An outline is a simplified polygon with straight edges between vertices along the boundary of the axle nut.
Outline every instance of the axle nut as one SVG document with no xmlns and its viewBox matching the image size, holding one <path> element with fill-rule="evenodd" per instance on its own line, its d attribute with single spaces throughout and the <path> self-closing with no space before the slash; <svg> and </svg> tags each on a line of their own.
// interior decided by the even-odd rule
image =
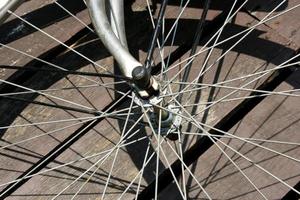
<svg viewBox="0 0 300 200">
<path fill-rule="evenodd" d="M 143 66 L 137 66 L 132 72 L 132 77 L 134 85 L 134 87 L 138 95 L 143 99 L 148 99 L 152 96 L 157 96 L 159 93 L 159 86 L 157 82 L 151 75 L 150 71 L 146 68 Z"/>
<path fill-rule="evenodd" d="M 144 90 L 148 88 L 150 84 L 150 80 L 151 76 L 147 69 L 143 66 L 137 66 L 139 67 L 135 67 L 132 72 L 132 76 L 134 84 L 141 90 Z"/>
</svg>

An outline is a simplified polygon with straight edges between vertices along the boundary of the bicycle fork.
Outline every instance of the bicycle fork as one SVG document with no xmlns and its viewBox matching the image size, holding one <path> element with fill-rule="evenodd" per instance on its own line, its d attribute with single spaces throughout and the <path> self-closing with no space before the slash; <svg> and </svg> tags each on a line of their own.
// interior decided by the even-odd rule
<svg viewBox="0 0 300 200">
<path fill-rule="evenodd" d="M 154 122 L 153 124 L 160 124 L 160 134 L 168 134 L 175 131 L 180 127 L 181 117 L 165 110 L 171 110 L 177 113 L 180 111 L 169 105 L 162 105 L 162 98 L 159 97 L 159 84 L 151 74 L 149 63 L 149 58 L 147 58 L 145 65 L 142 64 L 131 55 L 128 50 L 125 31 L 124 16 L 124 4 L 123 0 L 87 0 L 86 3 L 90 13 L 90 16 L 96 32 L 104 45 L 114 57 L 118 64 L 122 73 L 127 77 L 131 78 L 132 82 L 131 84 L 134 89 L 137 96 L 134 97 L 134 101 L 138 104 L 145 107 L 153 107 L 153 112 L 149 115 Z M 152 57 L 155 42 L 159 33 L 160 29 L 159 19 L 163 17 L 167 1 L 164 1 L 163 7 L 160 11 L 156 28 L 155 28 L 149 52 L 148 57 Z M 161 109 L 156 105 L 160 105 L 168 109 Z M 158 122 L 159 117 L 158 117 L 161 112 L 161 123 Z"/>
<path fill-rule="evenodd" d="M 130 54 L 128 50 L 125 30 L 124 17 L 124 0 L 87 0 L 86 2 L 90 15 L 93 24 L 96 32 L 104 45 L 114 57 L 118 64 L 122 73 L 127 77 L 132 78 L 132 82 L 131 84 L 134 88 L 139 97 L 143 99 L 148 99 L 154 95 L 158 95 L 159 87 L 157 81 L 151 76 L 151 72 Z"/>
</svg>

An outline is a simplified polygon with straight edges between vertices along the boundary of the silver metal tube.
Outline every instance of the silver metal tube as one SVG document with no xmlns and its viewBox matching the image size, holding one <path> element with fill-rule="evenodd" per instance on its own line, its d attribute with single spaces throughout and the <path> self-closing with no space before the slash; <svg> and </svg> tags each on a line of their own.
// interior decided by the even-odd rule
<svg viewBox="0 0 300 200">
<path fill-rule="evenodd" d="M 109 22 L 108 18 L 106 14 L 106 0 L 87 0 L 86 2 L 89 9 L 91 19 L 93 23 L 94 27 L 102 42 L 114 57 L 118 63 L 120 67 L 123 74 L 128 77 L 132 77 L 132 72 L 134 68 L 138 66 L 142 66 L 142 64 L 135 59 L 128 51 L 126 47 L 124 47 L 119 39 L 115 34 Z M 114 3 L 119 2 L 115 0 Z"/>
<path fill-rule="evenodd" d="M 110 23 L 113 31 L 116 35 L 122 44 L 125 48 L 128 48 L 127 43 L 125 28 L 124 15 L 124 0 L 109 0 L 109 7 L 110 7 L 109 11 Z"/>
<path fill-rule="evenodd" d="M 13 11 L 21 5 L 25 0 L 0 0 L 0 24 L 1 24 L 9 17 L 9 13 L 6 11 L 10 10 Z"/>
</svg>

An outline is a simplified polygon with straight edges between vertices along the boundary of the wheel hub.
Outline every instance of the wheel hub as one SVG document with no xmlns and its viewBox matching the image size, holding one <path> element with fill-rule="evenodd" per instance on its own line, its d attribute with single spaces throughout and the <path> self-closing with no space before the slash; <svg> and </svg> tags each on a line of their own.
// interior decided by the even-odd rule
<svg viewBox="0 0 300 200">
<path fill-rule="evenodd" d="M 151 112 L 150 117 L 152 124 L 154 125 L 155 133 L 158 134 L 165 136 L 168 135 L 173 135 L 173 134 L 177 135 L 177 130 L 178 132 L 181 126 L 182 117 L 180 115 L 181 113 L 179 108 L 177 108 L 173 105 L 168 105 L 167 107 L 169 111 L 170 112 L 167 112 L 168 115 L 164 118 L 162 118 L 159 122 L 159 110 L 157 114 L 157 112 Z M 160 125 L 160 130 L 159 128 Z"/>
<path fill-rule="evenodd" d="M 152 109 L 149 115 L 152 125 L 155 130 L 155 133 L 165 136 L 172 136 L 170 137 L 176 139 L 178 138 L 173 136 L 178 134 L 176 133 L 180 128 L 182 119 L 180 109 L 175 107 L 175 105 L 165 105 L 161 102 L 164 100 L 160 98 L 160 94 L 166 92 L 159 91 L 159 86 L 157 82 L 151 75 L 145 67 L 141 66 L 135 68 L 132 73 L 133 81 L 133 86 L 136 92 L 133 92 L 133 96 L 135 103 L 146 108 Z M 164 107 L 167 109 L 158 108 L 160 107 Z M 161 112 L 161 118 L 159 116 Z"/>
</svg>

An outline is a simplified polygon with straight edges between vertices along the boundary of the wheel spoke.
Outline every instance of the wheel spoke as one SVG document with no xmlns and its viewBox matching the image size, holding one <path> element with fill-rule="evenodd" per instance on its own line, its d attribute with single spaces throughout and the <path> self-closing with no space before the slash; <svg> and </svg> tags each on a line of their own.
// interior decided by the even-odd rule
<svg viewBox="0 0 300 200">
<path fill-rule="evenodd" d="M 58 2 L 56 1 L 58 0 L 55 0 L 54 3 L 62 9 L 76 20 L 83 25 L 88 29 L 91 31 L 89 32 L 95 33 L 93 29 L 91 28 L 84 22 L 72 13 L 62 5 Z"/>
<path fill-rule="evenodd" d="M 235 38 L 245 33 L 247 34 L 248 32 L 253 30 L 257 27 L 267 22 L 275 19 L 287 13 L 300 7 L 300 4 L 298 4 L 294 6 L 277 14 L 260 21 L 254 25 L 238 33 L 223 40 L 212 46 L 207 48 L 202 48 L 205 47 L 214 39 L 214 38 L 220 31 L 222 29 L 219 29 L 199 51 L 192 56 L 182 60 L 174 65 L 169 67 L 164 73 L 167 73 L 168 71 L 173 69 L 177 67 L 186 62 L 188 63 L 185 66 L 193 59 L 194 59 L 201 54 L 211 49 Z M 231 20 L 242 7 L 243 5 L 228 19 Z M 225 21 L 225 22 L 222 27 L 226 25 L 230 21 Z M 285 1 L 287 0 L 283 0 Z"/>
<path fill-rule="evenodd" d="M 62 42 L 56 38 L 49 34 L 44 31 L 31 23 L 22 17 L 9 10 L 8 9 L 8 13 L 14 16 L 30 26 L 40 32 L 47 36 L 53 40 L 57 42 L 65 47 L 69 50 L 73 52 L 84 59 L 88 61 L 94 65 L 98 67 L 107 72 L 111 73 L 104 67 L 95 62 L 79 52 L 67 45 Z"/>
<path fill-rule="evenodd" d="M 30 179 L 36 177 L 33 181 L 43 178 L 47 181 L 53 178 L 55 184 L 65 175 L 64 181 L 54 187 L 48 195 L 53 199 L 63 198 L 68 194 L 73 200 L 85 194 L 84 190 L 90 191 L 100 185 L 101 192 L 90 193 L 101 199 L 157 199 L 164 198 L 165 193 L 160 193 L 171 184 L 170 191 L 177 191 L 171 197 L 175 196 L 186 200 L 196 193 L 197 197 L 209 199 L 218 198 L 219 191 L 214 188 L 227 177 L 234 175 L 240 176 L 253 193 L 263 199 L 274 197 L 264 191 L 268 187 L 274 186 L 268 182 L 262 188 L 255 178 L 256 171 L 249 173 L 248 169 L 257 168 L 259 172 L 271 177 L 300 196 L 300 192 L 297 187 L 292 187 L 289 182 L 297 176 L 283 178 L 274 170 L 263 167 L 263 162 L 273 159 L 281 159 L 293 164 L 300 164 L 300 159 L 293 151 L 300 146 L 299 141 L 274 134 L 270 136 L 255 134 L 250 135 L 238 134 L 244 118 L 251 111 L 267 97 L 295 101 L 300 97 L 300 89 L 293 84 L 288 85 L 280 83 L 298 69 L 300 54 L 298 49 L 291 57 L 291 51 L 294 50 L 292 35 L 281 35 L 279 44 L 289 50 L 286 55 L 279 52 L 270 56 L 279 57 L 280 63 L 266 61 L 262 64 L 251 66 L 250 71 L 239 71 L 235 74 L 235 65 L 244 60 L 239 49 L 232 61 L 229 71 L 220 67 L 234 50 L 260 26 L 280 17 L 288 13 L 293 13 L 300 7 L 300 3 L 287 4 L 287 0 L 266 5 L 267 13 L 258 17 L 248 10 L 248 0 L 233 0 L 220 8 L 209 0 L 201 2 L 190 2 L 190 0 L 151 2 L 155 6 L 159 8 L 153 12 L 149 0 L 143 2 L 129 2 L 129 7 L 123 7 L 123 0 L 118 8 L 131 10 L 125 15 L 131 18 L 149 15 L 142 26 L 126 34 L 132 38 L 127 42 L 119 28 L 126 28 L 117 24 L 118 11 L 112 9 L 112 4 L 108 5 L 107 14 L 115 35 L 132 55 L 149 70 L 153 86 L 158 83 L 159 93 L 151 94 L 152 87 L 144 89 L 152 96 L 147 99 L 142 98 L 142 93 L 132 79 L 118 74 L 118 66 L 111 67 L 100 64 L 96 59 L 109 63 L 118 57 L 97 54 L 93 59 L 79 49 L 87 49 L 93 43 L 102 39 L 93 37 L 95 32 L 86 12 L 77 14 L 78 10 L 54 0 L 51 5 L 74 23 L 79 23 L 81 30 L 65 42 L 30 20 L 27 16 L 18 14 L 13 9 L 6 12 L 12 16 L 12 21 L 8 21 L 9 27 L 17 23 L 30 27 L 30 31 L 37 32 L 59 45 L 43 54 L 32 54 L 18 48 L 19 41 L 14 45 L 0 44 L 1 50 L 32 61 L 30 63 L 10 66 L 6 64 L 0 65 L 0 69 L 9 71 L 0 82 L 3 87 L 0 97 L 4 103 L 18 102 L 12 112 L 0 127 L 3 137 L 0 148 L 0 153 L 12 159 L 1 169 L 10 172 L 0 186 L 4 188 L 0 193 L 0 199 L 12 195 Z M 67 52 L 74 57 L 86 60 L 89 64 L 82 69 L 67 67 L 54 59 L 65 57 Z M 204 168 L 209 169 L 207 176 L 201 180 L 202 172 L 198 170 L 198 158 L 205 153 L 217 155 L 215 163 L 208 162 Z M 140 42 L 138 37 L 150 22 L 153 28 L 148 47 L 139 49 L 140 43 L 147 44 L 148 33 L 144 34 Z M 49 137 L 57 143 L 53 150 L 51 145 L 38 147 L 38 142 L 46 141 Z M 249 156 L 255 149 L 259 149 L 264 157 L 257 161 Z M 38 76 L 45 78 L 48 72 L 55 77 L 46 84 L 45 79 L 38 87 Z M 20 162 L 22 167 L 31 166 L 27 170 L 11 169 L 7 166 Z M 41 109 L 52 114 L 47 121 L 42 115 L 34 115 Z M 196 22 L 191 38 L 190 30 L 179 30 Z M 237 28 L 245 27 L 235 32 L 231 30 L 236 21 L 240 24 Z M 98 140 L 105 141 L 103 146 L 92 147 Z M 300 120 L 296 119 L 284 129 L 293 126 Z M 217 152 L 207 152 L 211 147 L 218 148 Z M 250 150 L 242 151 L 244 145 L 249 145 Z M 226 112 L 236 103 L 240 103 L 228 113 Z M 215 116 L 221 119 L 214 125 L 210 124 L 216 120 Z M 129 169 L 128 173 L 121 174 L 122 169 Z M 224 80 L 219 80 L 224 70 L 225 76 Z M 226 173 L 228 167 L 233 167 L 232 172 Z M 97 109 L 99 105 L 106 105 L 102 110 Z M 215 56 L 217 49 L 221 49 L 221 53 Z M 3 104 L 4 112 L 10 109 Z M 77 172 L 64 171 L 63 167 Z M 226 174 L 219 177 L 221 169 Z M 82 138 L 89 131 L 93 134 Z M 30 159 L 34 161 L 21 157 L 22 153 Z M 239 163 L 241 156 L 245 166 Z M 107 105 L 107 99 L 111 98 L 112 102 Z M 211 159 L 204 155 L 203 160 Z M 260 6 L 265 9 L 260 3 L 253 3 Z M 280 33 L 271 26 L 271 30 Z M 103 127 L 107 134 L 102 134 Z M 247 52 L 246 60 L 250 58 Z M 5 78 L 12 73 L 12 77 Z M 27 192 L 30 188 L 24 187 Z M 241 191 L 231 190 L 236 193 Z"/>
<path fill-rule="evenodd" d="M 122 136 L 119 141 L 105 157 L 104 159 L 100 159 L 79 176 L 71 183 L 57 194 L 57 195 L 52 198 L 53 200 L 60 196 L 61 194 L 74 184 L 82 177 L 93 168 L 97 166 L 96 170 L 90 175 L 84 184 L 84 186 L 96 172 L 100 167 L 109 157 L 118 147 L 119 149 L 120 144 L 123 144 L 124 142 L 124 138 L 129 135 L 129 134 L 133 128 L 138 124 L 136 123 Z M 138 121 L 140 121 L 142 119 L 143 115 L 137 120 Z M 138 128 L 138 130 L 133 133 L 135 134 L 140 131 L 139 130 Z M 80 191 L 82 187 L 78 190 Z M 77 196 L 77 193 L 76 194 Z"/>
<path fill-rule="evenodd" d="M 287 183 L 267 170 L 250 159 L 244 155 L 240 153 L 241 152 L 235 150 L 235 149 L 230 146 L 225 144 L 224 142 L 220 141 L 220 143 L 221 143 L 225 146 L 232 150 L 234 152 L 239 155 L 252 164 L 266 173 L 283 184 L 284 185 L 298 194 L 300 194 L 300 192 L 299 191 L 295 189 Z"/>
<path fill-rule="evenodd" d="M 1 79 L 0 78 L 0 82 L 22 89 L 36 93 L 46 97 L 51 98 L 64 102 L 68 104 L 71 104 L 88 110 L 95 111 L 94 108 L 93 108 L 79 104 L 69 100 L 63 99 L 63 98 L 48 94 L 46 94 L 42 92 L 40 92 L 30 88 L 17 84 Z"/>
<path fill-rule="evenodd" d="M 2 43 L 0 43 L 0 45 L 6 48 L 21 54 L 33 59 L 40 62 L 46 64 L 44 65 L 50 66 L 57 69 L 64 71 L 68 71 L 68 70 L 62 67 L 42 59 L 29 54 L 25 52 L 10 46 L 6 45 Z M 106 87 L 106 84 L 101 84 L 101 83 L 97 81 L 92 79 L 85 76 L 80 76 L 80 77 L 93 83 L 95 83 L 99 86 L 101 86 Z M 114 89 L 112 90 L 119 91 L 115 89 Z M 101 81 L 103 82 L 102 79 Z"/>
<path fill-rule="evenodd" d="M 205 87 L 195 88 L 183 91 L 180 91 L 176 93 L 170 93 L 163 95 L 159 96 L 162 98 L 175 95 L 182 94 L 189 92 L 195 92 L 199 91 L 204 88 L 209 88 L 213 87 L 218 88 L 223 88 L 232 90 L 241 91 L 257 92 L 269 95 L 281 95 L 286 96 L 299 97 L 300 95 L 298 94 L 290 94 L 291 91 L 292 92 L 299 92 L 300 90 L 300 89 L 288 90 L 287 91 L 290 93 L 287 93 L 284 91 L 272 91 L 260 90 L 248 88 L 235 87 L 231 86 L 227 86 L 216 84 L 197 83 L 179 82 L 173 82 L 173 84 L 188 85 L 200 86 L 204 86 Z M 298 63 L 293 63 L 292 65 L 300 64 L 300 62 L 296 62 Z M 290 67 L 290 64 L 289 65 Z"/>
<path fill-rule="evenodd" d="M 102 199 L 104 199 L 105 195 L 110 179 L 110 178 L 112 174 L 113 169 L 115 165 L 116 157 L 117 159 L 118 153 L 120 148 L 118 147 L 116 150 L 115 155 L 112 162 L 110 171 L 108 176 L 107 179 L 102 195 Z M 132 99 L 130 104 L 128 112 L 123 128 L 121 135 L 121 138 L 124 138 L 124 136 L 127 126 L 131 111 L 132 111 L 133 103 L 133 99 Z"/>
<path fill-rule="evenodd" d="M 251 138 L 244 137 L 240 137 L 241 139 L 246 140 L 259 142 L 270 143 L 280 144 L 291 145 L 300 146 L 300 143 L 287 141 L 276 140 L 266 139 L 255 138 L 251 137 Z M 238 139 L 229 135 L 222 135 L 222 136 L 214 134 L 206 133 L 201 133 L 193 132 L 195 133 L 189 132 L 182 132 L 183 134 L 188 135 L 193 135 L 206 136 L 208 135 L 212 137 L 228 138 L 231 139 Z"/>
</svg>

